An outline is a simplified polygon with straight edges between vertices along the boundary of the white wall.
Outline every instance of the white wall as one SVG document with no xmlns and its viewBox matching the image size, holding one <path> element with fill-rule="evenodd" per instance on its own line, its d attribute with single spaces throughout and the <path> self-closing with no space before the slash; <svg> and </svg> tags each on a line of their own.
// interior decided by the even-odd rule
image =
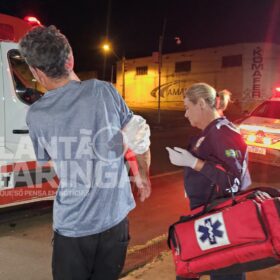
<svg viewBox="0 0 280 280">
<path fill-rule="evenodd" d="M 210 48 L 179 53 L 165 54 L 163 58 L 161 85 L 161 104 L 163 108 L 183 108 L 183 91 L 193 83 L 198 82 L 205 82 L 210 84 L 218 90 L 227 89 L 233 93 L 232 98 L 241 104 L 243 109 L 248 109 L 271 95 L 271 90 L 277 83 L 280 87 L 280 54 L 280 46 L 271 44 L 261 43 L 249 43 L 247 44 L 236 44 L 214 48 Z M 157 107 L 158 97 L 158 65 L 153 56 L 141 58 L 126 60 L 126 101 L 130 106 Z M 242 66 L 225 68 L 222 68 L 222 57 L 230 55 L 242 55 Z M 175 62 L 190 60 L 192 64 L 190 72 L 175 73 Z M 148 75 L 136 75 L 136 66 L 148 66 Z M 122 85 L 122 81 L 121 68 L 119 64 L 117 75 L 117 87 L 121 93 Z M 256 75 L 261 75 L 260 79 L 256 79 Z M 255 92 L 260 88 L 258 96 Z M 257 70 L 261 71 L 256 73 Z"/>
</svg>

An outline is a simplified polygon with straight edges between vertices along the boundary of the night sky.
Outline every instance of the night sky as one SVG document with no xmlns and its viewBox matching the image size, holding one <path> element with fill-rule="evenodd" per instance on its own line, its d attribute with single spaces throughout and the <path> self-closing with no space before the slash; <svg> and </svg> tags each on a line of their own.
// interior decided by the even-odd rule
<svg viewBox="0 0 280 280">
<path fill-rule="evenodd" d="M 134 1 L 120 0 L 94 0 L 88 1 L 84 0 L 76 1 L 74 5 L 68 1 L 62 0 L 0 0 L 0 12 L 20 17 L 27 15 L 33 15 L 39 18 L 44 25 L 56 25 L 68 38 L 73 48 L 76 62 L 76 71 L 98 70 L 101 77 L 104 61 L 104 55 L 100 48 L 102 40 L 108 37 L 114 47 L 115 52 L 121 57 L 124 53 L 127 58 L 149 56 L 158 49 L 159 37 L 162 32 L 164 18 L 166 21 L 165 38 L 163 46 L 163 53 L 188 50 L 244 42 L 268 41 L 280 44 L 280 0 L 149 0 Z M 111 54 L 107 59 L 106 76 L 108 78 L 110 67 L 117 59 Z M 176 45 L 174 39 L 178 35 L 182 41 L 181 45 Z"/>
</svg>

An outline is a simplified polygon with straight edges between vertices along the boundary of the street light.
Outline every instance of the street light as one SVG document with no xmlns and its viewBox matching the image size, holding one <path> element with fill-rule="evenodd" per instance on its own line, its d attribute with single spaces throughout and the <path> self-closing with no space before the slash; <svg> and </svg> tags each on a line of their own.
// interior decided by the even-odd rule
<svg viewBox="0 0 280 280">
<path fill-rule="evenodd" d="M 104 43 L 102 47 L 105 52 L 109 51 L 110 49 L 110 45 L 107 43 L 105 43 L 105 45 Z"/>
<path fill-rule="evenodd" d="M 124 54 L 121 59 L 114 51 L 111 47 L 110 45 L 111 44 L 107 42 L 103 44 L 102 47 L 105 53 L 111 52 L 112 53 L 113 53 L 116 58 L 121 61 L 122 75 L 122 96 L 124 100 L 125 98 L 125 64 L 126 60 Z M 114 73 L 111 73 L 111 81 L 112 79 L 112 74 Z"/>
</svg>

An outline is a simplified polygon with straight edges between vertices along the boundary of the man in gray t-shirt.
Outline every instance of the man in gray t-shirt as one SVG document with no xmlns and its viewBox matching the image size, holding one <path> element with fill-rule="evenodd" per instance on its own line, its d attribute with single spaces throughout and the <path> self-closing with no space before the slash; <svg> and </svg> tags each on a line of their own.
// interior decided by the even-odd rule
<svg viewBox="0 0 280 280">
<path fill-rule="evenodd" d="M 20 42 L 20 49 L 37 81 L 49 91 L 30 107 L 26 119 L 38 162 L 45 163 L 51 159 L 60 182 L 54 203 L 53 216 L 54 242 L 52 267 L 54 279 L 102 279 L 111 280 L 117 279 L 122 269 L 129 239 L 127 215 L 135 206 L 135 202 L 131 190 L 130 182 L 124 162 L 125 147 L 131 148 L 135 152 L 140 171 L 140 179 L 137 183 L 142 201 L 148 197 L 151 191 L 148 177 L 149 161 L 149 128 L 142 118 L 134 116 L 116 90 L 111 84 L 96 80 L 90 80 L 81 82 L 73 72 L 73 57 L 71 48 L 66 38 L 54 26 L 33 28 Z"/>
</svg>

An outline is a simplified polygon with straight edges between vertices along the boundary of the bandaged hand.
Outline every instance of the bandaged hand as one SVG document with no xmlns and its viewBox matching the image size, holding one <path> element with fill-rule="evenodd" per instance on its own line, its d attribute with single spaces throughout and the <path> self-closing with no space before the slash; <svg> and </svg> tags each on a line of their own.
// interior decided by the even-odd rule
<svg viewBox="0 0 280 280">
<path fill-rule="evenodd" d="M 130 121 L 128 123 L 123 129 L 122 131 L 125 145 L 130 149 L 136 154 L 142 154 L 148 150 L 150 145 L 150 128 L 145 119 L 142 117 L 138 115 L 134 115 Z"/>
<path fill-rule="evenodd" d="M 190 167 L 193 169 L 194 169 L 197 163 L 198 159 L 199 158 L 194 157 L 190 152 L 184 149 L 176 147 L 173 148 L 175 149 L 172 149 L 168 147 L 166 147 L 167 150 L 169 154 L 169 158 L 172 164 L 175 165 L 179 166 Z"/>
</svg>

